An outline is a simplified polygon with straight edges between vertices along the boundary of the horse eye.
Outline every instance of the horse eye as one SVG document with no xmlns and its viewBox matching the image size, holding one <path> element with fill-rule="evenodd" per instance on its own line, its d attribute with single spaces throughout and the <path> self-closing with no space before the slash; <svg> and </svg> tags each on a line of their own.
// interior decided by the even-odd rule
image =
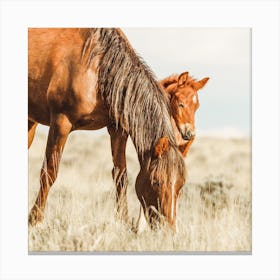
<svg viewBox="0 0 280 280">
<path fill-rule="evenodd" d="M 183 103 L 179 103 L 179 107 L 182 108 L 184 108 L 184 104 Z"/>
</svg>

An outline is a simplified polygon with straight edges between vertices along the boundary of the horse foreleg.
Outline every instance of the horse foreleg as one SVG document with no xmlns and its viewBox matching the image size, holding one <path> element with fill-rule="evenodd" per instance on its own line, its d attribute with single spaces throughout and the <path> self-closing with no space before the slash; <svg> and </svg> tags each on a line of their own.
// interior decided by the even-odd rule
<svg viewBox="0 0 280 280">
<path fill-rule="evenodd" d="M 126 162 L 126 158 L 125 153 L 128 134 L 120 128 L 116 129 L 114 125 L 107 128 L 110 135 L 112 156 L 114 166 L 112 172 L 112 176 L 115 183 L 116 189 L 116 209 L 117 215 L 126 221 L 128 220 L 128 216 L 127 199 L 126 195 L 128 182 L 127 177 Z"/>
<path fill-rule="evenodd" d="M 28 150 L 31 145 L 33 141 L 35 133 L 36 128 L 38 123 L 33 122 L 29 120 L 28 121 Z"/>
<path fill-rule="evenodd" d="M 34 225 L 39 222 L 42 221 L 47 198 L 50 188 L 53 184 L 57 177 L 58 169 L 60 160 L 65 143 L 70 132 L 72 126 L 70 122 L 66 116 L 62 114 L 56 114 L 51 117 L 51 122 L 48 137 L 47 145 L 45 154 L 45 158 L 41 169 L 40 180 L 40 189 L 34 205 L 29 215 L 29 224 Z"/>
</svg>

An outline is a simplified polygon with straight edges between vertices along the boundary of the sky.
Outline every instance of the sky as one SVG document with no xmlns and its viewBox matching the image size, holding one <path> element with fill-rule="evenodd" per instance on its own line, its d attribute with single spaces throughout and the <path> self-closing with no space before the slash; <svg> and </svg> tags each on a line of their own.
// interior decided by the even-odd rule
<svg viewBox="0 0 280 280">
<path fill-rule="evenodd" d="M 190 75 L 197 79 L 201 79 L 205 77 L 211 77 L 206 86 L 199 93 L 200 107 L 196 114 L 196 125 L 198 133 L 228 136 L 249 136 L 251 133 L 251 30 L 248 28 L 122 28 L 131 44 L 136 51 L 145 61 L 155 74 L 158 79 L 162 79 L 172 74 L 179 74 L 183 72 L 188 71 Z"/>
</svg>

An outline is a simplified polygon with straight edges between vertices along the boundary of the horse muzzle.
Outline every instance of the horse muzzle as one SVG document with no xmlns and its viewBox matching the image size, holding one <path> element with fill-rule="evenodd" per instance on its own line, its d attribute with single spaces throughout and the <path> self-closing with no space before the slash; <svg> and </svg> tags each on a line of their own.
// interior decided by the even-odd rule
<svg viewBox="0 0 280 280">
<path fill-rule="evenodd" d="M 195 136 L 195 130 L 193 129 L 191 124 L 188 123 L 180 126 L 180 131 L 181 135 L 184 140 L 188 141 L 194 138 Z"/>
</svg>

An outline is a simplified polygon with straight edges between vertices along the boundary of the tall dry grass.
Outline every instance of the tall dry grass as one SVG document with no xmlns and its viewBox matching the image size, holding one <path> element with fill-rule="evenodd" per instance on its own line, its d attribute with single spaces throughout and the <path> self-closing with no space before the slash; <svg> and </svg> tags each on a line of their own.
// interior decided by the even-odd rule
<svg viewBox="0 0 280 280">
<path fill-rule="evenodd" d="M 101 251 L 139 251 L 206 252 L 213 251 L 217 252 L 226 251 L 251 251 L 251 148 L 249 139 L 229 139 L 197 138 L 191 149 L 186 162 L 188 173 L 188 179 L 184 187 L 183 193 L 178 203 L 177 230 L 173 232 L 165 228 L 154 231 L 142 225 L 142 230 L 136 234 L 114 216 L 114 187 L 111 175 L 112 163 L 109 137 L 105 135 L 97 135 L 93 133 L 75 132 L 69 137 L 61 162 L 58 178 L 51 190 L 48 198 L 44 221 L 39 225 L 29 228 L 29 251 L 88 251 L 92 252 Z M 33 206 L 39 187 L 39 173 L 42 165 L 47 135 L 38 132 L 29 151 L 29 209 Z M 129 185 L 128 192 L 128 203 L 130 219 L 137 219 L 139 212 L 139 203 L 135 193 L 134 186 L 136 176 L 139 170 L 139 166 L 133 145 L 129 141 L 127 149 L 127 158 Z"/>
</svg>

